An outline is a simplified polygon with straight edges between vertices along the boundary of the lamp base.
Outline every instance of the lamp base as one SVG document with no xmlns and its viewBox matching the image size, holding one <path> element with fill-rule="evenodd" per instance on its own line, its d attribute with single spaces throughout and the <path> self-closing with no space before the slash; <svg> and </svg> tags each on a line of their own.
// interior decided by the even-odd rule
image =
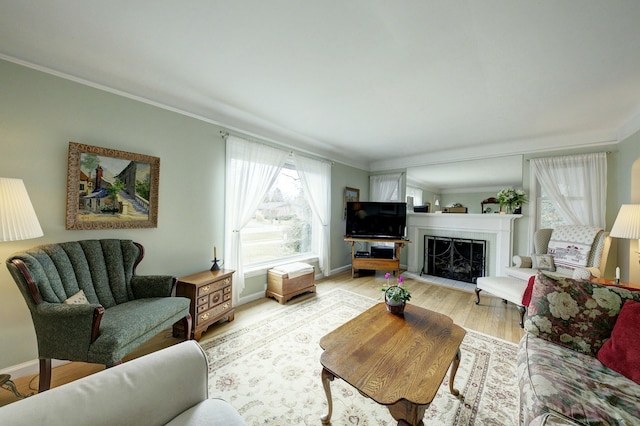
<svg viewBox="0 0 640 426">
<path fill-rule="evenodd" d="M 24 395 L 18 392 L 18 391 L 15 385 L 11 379 L 11 376 L 7 374 L 3 374 L 1 375 L 0 376 L 0 387 L 1 387 L 12 392 L 17 398 L 22 399 L 23 399 L 29 396 L 33 395 L 33 393 L 29 395 Z"/>
</svg>

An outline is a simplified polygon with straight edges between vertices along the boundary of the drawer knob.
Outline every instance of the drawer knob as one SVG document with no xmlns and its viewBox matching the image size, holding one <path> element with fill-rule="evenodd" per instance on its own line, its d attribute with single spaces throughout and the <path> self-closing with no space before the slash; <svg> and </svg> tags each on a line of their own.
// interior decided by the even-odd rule
<svg viewBox="0 0 640 426">
<path fill-rule="evenodd" d="M 225 309 L 229 308 L 229 303 L 225 303 L 223 306 L 224 310 Z"/>
<path fill-rule="evenodd" d="M 220 300 L 220 296 L 219 294 L 215 294 L 213 298 L 213 302 L 216 303 Z"/>
<path fill-rule="evenodd" d="M 209 292 L 210 290 L 210 286 L 208 285 L 203 287 L 202 286 L 202 291 L 205 292 Z"/>
<path fill-rule="evenodd" d="M 206 314 L 203 314 L 200 316 L 201 320 L 205 320 L 209 318 L 209 313 L 204 313 Z"/>
</svg>

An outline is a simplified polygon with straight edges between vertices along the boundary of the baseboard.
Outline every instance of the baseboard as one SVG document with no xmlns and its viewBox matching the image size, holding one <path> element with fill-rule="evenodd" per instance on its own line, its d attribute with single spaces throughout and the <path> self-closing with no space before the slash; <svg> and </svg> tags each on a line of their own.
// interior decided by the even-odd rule
<svg viewBox="0 0 640 426">
<path fill-rule="evenodd" d="M 0 374 L 9 374 L 12 378 L 12 379 L 39 374 L 39 360 L 35 359 L 23 363 L 8 367 L 4 369 L 0 370 Z M 68 363 L 71 361 L 63 360 L 52 360 L 52 368 L 54 368 Z"/>
</svg>

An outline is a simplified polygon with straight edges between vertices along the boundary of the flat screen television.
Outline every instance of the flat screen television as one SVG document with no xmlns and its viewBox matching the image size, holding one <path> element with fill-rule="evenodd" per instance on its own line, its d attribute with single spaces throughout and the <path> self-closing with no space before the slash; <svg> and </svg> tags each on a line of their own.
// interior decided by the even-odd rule
<svg viewBox="0 0 640 426">
<path fill-rule="evenodd" d="M 371 238 L 394 239 L 400 239 L 404 237 L 406 224 L 406 203 L 402 202 L 348 202 L 346 216 L 346 231 L 345 236 L 353 238 Z"/>
</svg>

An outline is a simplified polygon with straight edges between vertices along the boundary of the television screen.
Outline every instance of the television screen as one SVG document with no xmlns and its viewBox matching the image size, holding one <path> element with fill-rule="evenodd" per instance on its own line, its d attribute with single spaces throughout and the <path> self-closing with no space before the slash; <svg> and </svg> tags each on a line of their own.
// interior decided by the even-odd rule
<svg viewBox="0 0 640 426">
<path fill-rule="evenodd" d="M 399 239 L 404 237 L 406 224 L 406 203 L 402 202 L 347 202 L 346 233 L 346 237 L 365 238 L 380 238 Z"/>
</svg>

